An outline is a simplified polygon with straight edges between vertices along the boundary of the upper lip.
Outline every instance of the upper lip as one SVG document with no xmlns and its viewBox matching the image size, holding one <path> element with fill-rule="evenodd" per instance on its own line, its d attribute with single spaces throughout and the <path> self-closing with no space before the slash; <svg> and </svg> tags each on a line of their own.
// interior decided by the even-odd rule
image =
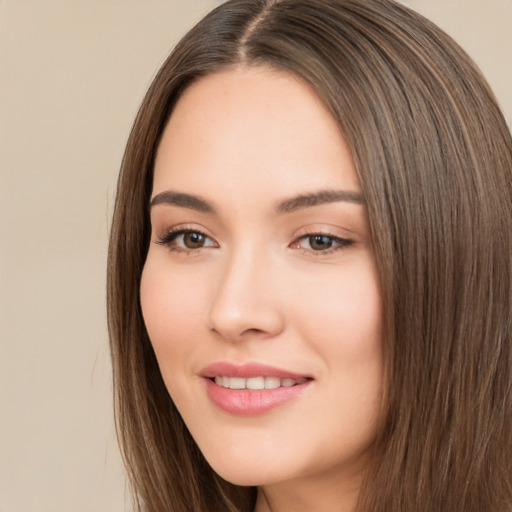
<svg viewBox="0 0 512 512">
<path fill-rule="evenodd" d="M 311 378 L 310 376 L 259 363 L 253 362 L 238 364 L 223 361 L 210 364 L 201 371 L 201 376 L 207 378 L 213 378 L 217 376 L 250 378 L 262 376 L 265 377 L 275 377 L 283 379 L 287 378 L 295 380 L 303 378 Z"/>
</svg>

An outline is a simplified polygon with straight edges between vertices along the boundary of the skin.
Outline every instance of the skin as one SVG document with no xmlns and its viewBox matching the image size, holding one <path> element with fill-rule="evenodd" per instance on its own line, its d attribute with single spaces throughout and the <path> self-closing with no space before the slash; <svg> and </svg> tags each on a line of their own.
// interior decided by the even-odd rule
<svg viewBox="0 0 512 512">
<path fill-rule="evenodd" d="M 152 198 L 169 190 L 202 198 L 216 211 L 200 211 L 195 203 L 175 204 L 155 201 L 151 209 L 152 239 L 142 277 L 141 300 L 144 318 L 166 386 L 191 433 L 209 463 L 223 478 L 237 484 L 258 486 L 257 512 L 303 510 L 328 512 L 353 510 L 375 432 L 381 398 L 383 372 L 381 301 L 364 204 L 339 199 L 282 212 L 275 206 L 290 198 L 327 190 L 361 193 L 351 155 L 333 118 L 309 86 L 291 75 L 269 69 L 244 67 L 209 75 L 191 85 L 179 101 L 166 128 L 157 153 Z M 235 363 L 259 362 L 310 377 L 299 396 L 265 413 L 247 416 L 222 411 L 207 395 L 203 368 L 220 360 Z M 203 234 L 197 246 L 189 242 L 197 235 L 167 235 L 173 229 Z M 317 245 L 311 234 L 326 236 Z"/>
</svg>

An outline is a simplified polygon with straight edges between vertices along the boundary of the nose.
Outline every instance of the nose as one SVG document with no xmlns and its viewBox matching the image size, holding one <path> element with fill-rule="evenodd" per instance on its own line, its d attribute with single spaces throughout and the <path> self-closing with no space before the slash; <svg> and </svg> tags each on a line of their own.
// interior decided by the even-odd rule
<svg viewBox="0 0 512 512">
<path fill-rule="evenodd" d="M 285 320 L 282 309 L 279 304 L 279 296 L 278 289 L 280 285 L 271 264 L 256 252 L 245 251 L 229 259 L 218 278 L 218 285 L 215 291 L 209 314 L 209 321 L 210 329 L 226 340 L 233 342 L 254 338 L 265 339 L 274 337 L 281 333 L 284 328 Z"/>
</svg>

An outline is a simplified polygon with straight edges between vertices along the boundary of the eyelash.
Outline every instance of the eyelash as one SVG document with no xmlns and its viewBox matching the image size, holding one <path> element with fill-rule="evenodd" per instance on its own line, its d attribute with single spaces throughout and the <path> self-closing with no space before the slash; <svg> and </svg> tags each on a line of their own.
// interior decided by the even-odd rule
<svg viewBox="0 0 512 512">
<path fill-rule="evenodd" d="M 339 237 L 325 232 L 307 232 L 296 239 L 290 246 L 297 249 L 301 250 L 306 253 L 316 256 L 325 256 L 347 248 L 354 244 L 354 240 Z M 305 248 L 300 246 L 301 242 L 309 239 L 309 245 L 311 246 L 312 240 L 317 237 L 329 240 L 333 246 L 323 250 L 317 250 Z"/>
<path fill-rule="evenodd" d="M 182 227 L 178 228 L 169 230 L 165 236 L 159 238 L 156 242 L 159 245 L 165 246 L 169 251 L 178 253 L 182 253 L 186 255 L 196 251 L 203 248 L 206 246 L 201 246 L 196 248 L 192 248 L 180 247 L 172 244 L 179 236 L 190 234 L 197 234 L 205 238 L 205 239 L 212 240 L 208 235 L 197 229 L 187 228 L 183 228 Z M 205 247 L 208 247 L 214 247 L 214 245 L 209 245 Z"/>
<path fill-rule="evenodd" d="M 211 239 L 208 235 L 197 229 L 187 228 L 178 228 L 169 230 L 166 235 L 158 239 L 155 243 L 166 247 L 170 251 L 187 255 L 204 248 L 214 247 L 218 247 L 217 243 Z M 298 249 L 306 253 L 318 256 L 327 255 L 347 248 L 354 244 L 354 240 L 342 238 L 328 233 L 307 232 L 294 240 L 290 245 L 291 248 Z M 180 247 L 172 244 L 178 237 L 186 234 L 196 234 L 213 242 L 211 245 L 201 246 L 193 248 Z M 322 250 L 317 250 L 301 247 L 300 243 L 305 240 L 309 239 L 310 243 L 316 237 L 327 239 L 335 246 Z"/>
</svg>

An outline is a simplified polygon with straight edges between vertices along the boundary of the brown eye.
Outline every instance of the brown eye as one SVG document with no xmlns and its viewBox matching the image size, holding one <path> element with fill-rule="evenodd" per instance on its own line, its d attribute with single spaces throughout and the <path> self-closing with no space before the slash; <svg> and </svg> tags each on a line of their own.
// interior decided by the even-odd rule
<svg viewBox="0 0 512 512">
<path fill-rule="evenodd" d="M 204 248 L 211 248 L 218 247 L 218 245 L 213 239 L 198 231 L 183 229 L 184 230 L 173 231 L 169 232 L 163 237 L 156 241 L 157 244 L 168 247 L 170 250 L 175 252 L 196 250 Z"/>
<path fill-rule="evenodd" d="M 317 233 L 315 234 L 306 234 L 295 241 L 291 246 L 295 248 L 299 248 L 311 253 L 315 253 L 319 255 L 326 255 L 332 252 L 344 249 L 352 245 L 355 241 L 328 234 Z"/>
<path fill-rule="evenodd" d="M 333 238 L 328 236 L 322 235 L 313 235 L 308 237 L 308 241 L 311 248 L 315 251 L 322 251 L 330 249 L 333 245 Z"/>
<path fill-rule="evenodd" d="M 195 249 L 203 247 L 205 245 L 206 237 L 202 234 L 198 232 L 187 232 L 183 234 L 183 244 L 186 248 L 191 249 Z"/>
</svg>

